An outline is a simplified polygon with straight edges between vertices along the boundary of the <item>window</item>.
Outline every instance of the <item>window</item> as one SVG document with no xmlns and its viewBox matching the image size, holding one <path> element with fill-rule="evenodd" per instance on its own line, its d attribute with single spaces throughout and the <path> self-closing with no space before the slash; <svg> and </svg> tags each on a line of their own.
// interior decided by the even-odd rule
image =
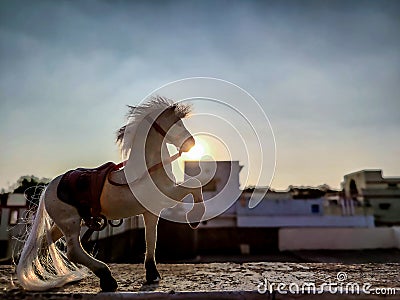
<svg viewBox="0 0 400 300">
<path fill-rule="evenodd" d="M 388 210 L 390 208 L 391 204 L 389 203 L 380 203 L 379 206 L 380 209 L 383 210 Z"/>
<path fill-rule="evenodd" d="M 14 209 L 10 211 L 9 223 L 10 225 L 14 225 L 17 224 L 18 218 L 18 210 L 16 209 Z"/>
<path fill-rule="evenodd" d="M 318 214 L 320 211 L 320 206 L 317 204 L 312 204 L 311 207 L 311 212 L 314 214 Z"/>
</svg>

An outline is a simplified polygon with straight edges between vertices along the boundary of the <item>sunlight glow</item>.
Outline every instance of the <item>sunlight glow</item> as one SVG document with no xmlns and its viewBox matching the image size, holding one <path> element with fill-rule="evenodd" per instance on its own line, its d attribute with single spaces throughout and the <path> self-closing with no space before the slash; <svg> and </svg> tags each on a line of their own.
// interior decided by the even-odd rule
<svg viewBox="0 0 400 300">
<path fill-rule="evenodd" d="M 195 146 L 192 147 L 189 152 L 185 153 L 185 155 L 188 159 L 195 160 L 200 160 L 200 158 L 204 155 L 205 151 L 205 147 L 202 144 L 202 143 L 197 140 Z"/>
</svg>

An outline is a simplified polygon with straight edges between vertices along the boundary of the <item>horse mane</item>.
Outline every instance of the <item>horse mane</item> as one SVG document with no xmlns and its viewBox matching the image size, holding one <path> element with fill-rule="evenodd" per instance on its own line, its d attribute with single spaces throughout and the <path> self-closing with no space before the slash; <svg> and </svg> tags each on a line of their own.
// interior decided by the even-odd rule
<svg viewBox="0 0 400 300">
<path fill-rule="evenodd" d="M 122 156 L 126 157 L 133 144 L 137 128 L 146 116 L 155 112 L 161 113 L 169 108 L 173 108 L 176 117 L 181 119 L 188 117 L 192 110 L 191 105 L 182 103 L 175 103 L 170 99 L 160 96 L 153 96 L 150 100 L 142 104 L 135 106 L 128 105 L 129 110 L 127 114 L 128 123 L 117 130 L 116 135 L 116 142 L 120 149 Z"/>
</svg>

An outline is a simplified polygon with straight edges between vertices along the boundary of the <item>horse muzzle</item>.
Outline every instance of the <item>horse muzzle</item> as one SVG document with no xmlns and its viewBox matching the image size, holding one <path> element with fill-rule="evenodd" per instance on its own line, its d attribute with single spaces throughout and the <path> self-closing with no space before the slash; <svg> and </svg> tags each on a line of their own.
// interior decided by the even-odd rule
<svg viewBox="0 0 400 300">
<path fill-rule="evenodd" d="M 195 141 L 193 137 L 191 136 L 185 140 L 182 144 L 180 148 L 181 153 L 182 152 L 186 152 L 190 151 L 191 148 L 195 145 Z"/>
</svg>

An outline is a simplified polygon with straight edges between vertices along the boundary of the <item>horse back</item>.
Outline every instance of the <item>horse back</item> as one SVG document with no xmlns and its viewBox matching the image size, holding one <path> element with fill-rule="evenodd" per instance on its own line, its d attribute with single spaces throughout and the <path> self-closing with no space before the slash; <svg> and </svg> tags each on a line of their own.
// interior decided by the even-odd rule
<svg viewBox="0 0 400 300">
<path fill-rule="evenodd" d="M 66 172 L 61 178 L 57 188 L 57 195 L 60 200 L 77 208 L 80 215 L 83 219 L 93 216 L 99 216 L 101 212 L 100 198 L 104 183 L 109 173 L 116 165 L 112 162 L 108 162 L 96 168 L 79 168 Z"/>
</svg>

